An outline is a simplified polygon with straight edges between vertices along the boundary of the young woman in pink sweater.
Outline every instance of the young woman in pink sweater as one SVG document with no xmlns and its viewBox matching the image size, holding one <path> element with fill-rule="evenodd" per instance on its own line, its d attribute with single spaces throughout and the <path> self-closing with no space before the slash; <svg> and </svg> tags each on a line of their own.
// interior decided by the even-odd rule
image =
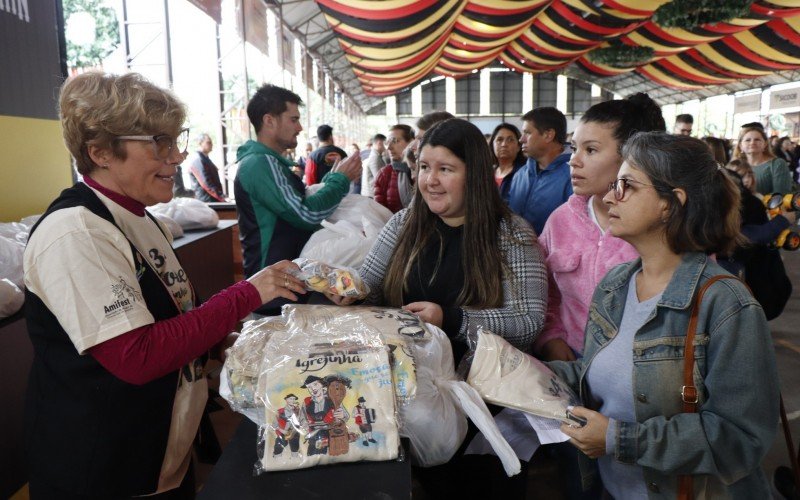
<svg viewBox="0 0 800 500">
<path fill-rule="evenodd" d="M 665 123 L 659 106 L 645 94 L 640 93 L 625 99 L 602 102 L 591 107 L 583 116 L 573 135 L 572 146 L 574 151 L 570 161 L 573 195 L 550 215 L 540 237 L 549 273 L 549 300 L 545 326 L 534 345 L 534 352 L 541 358 L 547 360 L 573 360 L 583 352 L 584 330 L 589 312 L 589 306 L 594 289 L 607 272 L 617 265 L 637 258 L 636 250 L 628 243 L 608 233 L 608 207 L 601 199 L 609 190 L 609 186 L 616 178 L 622 162 L 621 151 L 626 140 L 634 133 L 640 131 L 665 131 Z"/>
</svg>

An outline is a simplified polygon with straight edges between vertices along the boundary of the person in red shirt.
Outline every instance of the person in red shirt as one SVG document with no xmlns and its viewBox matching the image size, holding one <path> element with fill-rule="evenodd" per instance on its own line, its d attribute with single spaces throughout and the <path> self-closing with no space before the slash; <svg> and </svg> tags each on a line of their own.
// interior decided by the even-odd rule
<svg viewBox="0 0 800 500">
<path fill-rule="evenodd" d="M 390 134 L 386 142 L 392 163 L 381 169 L 375 181 L 374 192 L 374 197 L 377 202 L 388 208 L 394 213 L 408 206 L 413 198 L 414 190 L 409 166 L 403 160 L 403 152 L 414 137 L 414 131 L 409 125 L 397 124 L 390 129 Z"/>
</svg>

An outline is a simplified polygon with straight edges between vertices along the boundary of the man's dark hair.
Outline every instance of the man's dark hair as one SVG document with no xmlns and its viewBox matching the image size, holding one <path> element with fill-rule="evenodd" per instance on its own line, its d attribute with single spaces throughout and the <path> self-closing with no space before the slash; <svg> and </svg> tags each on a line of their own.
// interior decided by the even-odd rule
<svg viewBox="0 0 800 500">
<path fill-rule="evenodd" d="M 675 121 L 676 123 L 680 123 L 693 124 L 693 116 L 690 114 L 680 114 L 676 116 Z"/>
<path fill-rule="evenodd" d="M 259 88 L 248 103 L 247 110 L 248 117 L 256 132 L 260 131 L 262 124 L 264 115 L 269 114 L 274 116 L 278 116 L 287 110 L 286 102 L 295 104 L 299 106 L 303 105 L 302 99 L 295 93 L 287 89 L 270 84 L 266 84 Z"/>
<path fill-rule="evenodd" d="M 386 140 L 386 136 L 384 134 L 378 133 L 374 135 L 372 139 L 374 141 L 384 141 Z"/>
<path fill-rule="evenodd" d="M 332 136 L 332 129 L 331 125 L 323 124 L 318 127 L 316 132 L 318 140 L 326 142 L 330 140 Z"/>
<path fill-rule="evenodd" d="M 437 110 L 428 113 L 424 115 L 417 120 L 416 125 L 417 129 L 422 131 L 426 131 L 436 124 L 442 121 L 453 118 L 455 117 L 447 111 Z"/>
<path fill-rule="evenodd" d="M 539 107 L 528 112 L 522 117 L 523 121 L 530 121 L 536 129 L 541 133 L 551 129 L 555 131 L 555 139 L 557 143 L 564 144 L 566 140 L 566 131 L 567 125 L 565 115 L 555 107 Z"/>
</svg>

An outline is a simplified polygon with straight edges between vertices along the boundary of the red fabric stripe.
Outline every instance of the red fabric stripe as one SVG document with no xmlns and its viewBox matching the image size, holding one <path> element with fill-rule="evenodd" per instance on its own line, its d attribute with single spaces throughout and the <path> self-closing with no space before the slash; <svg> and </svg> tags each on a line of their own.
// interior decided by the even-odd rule
<svg viewBox="0 0 800 500">
<path fill-rule="evenodd" d="M 748 75 L 740 74 L 712 64 L 703 56 L 698 52 L 693 49 L 683 53 L 687 56 L 690 57 L 704 66 L 712 70 L 720 73 L 726 76 L 733 78 L 740 79 L 744 79 L 748 78 Z"/>
<path fill-rule="evenodd" d="M 787 39 L 789 41 L 796 44 L 800 45 L 800 34 L 783 21 L 781 20 L 773 20 L 766 25 L 776 33 Z"/>
<path fill-rule="evenodd" d="M 456 22 L 455 26 L 457 30 L 471 35 L 476 37 L 480 37 L 489 40 L 497 39 L 505 37 L 509 35 L 514 32 L 513 28 L 506 31 L 495 34 L 490 34 L 485 32 L 474 30 L 465 25 L 460 22 Z M 479 47 L 477 50 L 481 50 Z"/>
<path fill-rule="evenodd" d="M 653 13 L 653 11 L 650 11 L 635 9 L 625 6 L 613 0 L 603 0 L 603 4 L 614 9 L 627 14 L 649 18 Z"/>
<path fill-rule="evenodd" d="M 562 16 L 567 20 L 579 27 L 590 32 L 605 35 L 615 35 L 625 31 L 625 28 L 610 28 L 594 24 L 589 22 L 569 9 L 564 3 L 559 0 L 557 0 L 549 7 Z"/>
<path fill-rule="evenodd" d="M 697 85 L 693 86 L 688 84 L 684 85 L 674 85 L 651 74 L 643 67 L 638 67 L 635 71 L 643 75 L 647 78 L 669 88 L 691 90 L 695 90 L 701 86 Z"/>
<path fill-rule="evenodd" d="M 675 65 L 671 62 L 665 59 L 657 62 L 657 66 L 661 65 L 663 70 L 667 70 L 685 79 L 705 84 L 710 84 L 719 85 L 727 82 L 721 82 L 717 79 L 713 79 L 709 77 L 702 77 L 694 75 Z"/>
<path fill-rule="evenodd" d="M 761 15 L 780 18 L 789 17 L 800 15 L 800 8 L 780 8 L 768 7 L 755 3 L 751 4 L 751 12 Z"/>
<path fill-rule="evenodd" d="M 382 21 L 405 17 L 412 15 L 428 8 L 437 3 L 439 0 L 422 0 L 411 2 L 407 5 L 403 7 L 391 9 L 379 9 L 380 2 L 374 2 L 375 9 L 358 9 L 333 0 L 317 0 L 318 3 L 336 12 L 350 16 L 365 19 Z"/>
<path fill-rule="evenodd" d="M 625 70 L 620 70 L 619 72 L 611 71 L 601 68 L 590 62 L 586 56 L 584 56 L 579 59 L 579 63 L 585 67 L 589 71 L 594 73 L 598 75 L 609 76 L 614 76 L 620 74 L 620 72 L 625 72 Z"/>
<path fill-rule="evenodd" d="M 598 41 L 583 41 L 571 38 L 568 38 L 554 31 L 548 27 L 541 21 L 537 18 L 534 22 L 532 27 L 539 29 L 553 37 L 559 40 L 563 40 L 576 45 L 581 45 L 589 47 L 593 47 L 597 45 Z"/>
<path fill-rule="evenodd" d="M 468 3 L 464 10 L 484 15 L 501 16 L 513 15 L 528 12 L 532 13 L 539 9 L 546 1 L 544 1 L 533 7 L 522 7 L 514 9 L 503 9 L 487 7 L 482 5 L 477 5 L 472 3 Z"/>
<path fill-rule="evenodd" d="M 722 34 L 723 35 L 733 34 L 750 29 L 750 27 L 742 26 L 738 26 L 726 23 L 718 23 L 716 24 L 710 24 L 702 25 L 702 29 L 709 31 Z"/>
</svg>

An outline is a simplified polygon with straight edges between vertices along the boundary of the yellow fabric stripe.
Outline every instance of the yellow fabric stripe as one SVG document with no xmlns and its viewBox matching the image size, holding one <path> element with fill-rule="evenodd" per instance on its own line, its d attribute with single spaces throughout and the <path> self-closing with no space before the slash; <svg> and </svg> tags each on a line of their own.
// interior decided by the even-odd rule
<svg viewBox="0 0 800 500">
<path fill-rule="evenodd" d="M 326 19 L 330 27 L 340 27 L 354 36 L 363 36 L 373 38 L 380 38 L 385 36 L 388 39 L 403 38 L 412 36 L 427 28 L 434 23 L 442 21 L 443 16 L 460 0 L 449 0 L 444 4 L 434 13 L 416 25 L 402 30 L 386 32 L 376 32 L 368 30 L 362 30 L 340 22 L 339 20 L 329 14 L 325 14 Z"/>
<path fill-rule="evenodd" d="M 437 29 L 424 38 L 408 45 L 391 48 L 357 45 L 341 40 L 342 45 L 352 50 L 364 58 L 378 60 L 395 60 L 415 54 L 419 51 L 430 45 L 437 39 L 450 29 L 455 21 L 455 17 L 448 23 L 444 23 Z"/>
<path fill-rule="evenodd" d="M 377 74 L 374 76 L 381 77 L 390 77 L 399 79 L 407 77 L 420 71 L 420 68 L 430 68 L 434 66 L 437 60 L 441 57 L 444 47 L 443 47 L 434 53 L 435 57 L 431 57 L 423 60 L 419 63 L 411 67 L 395 72 L 391 72 L 385 75 Z M 363 74 L 369 77 L 372 73 L 369 72 L 356 67 L 353 67 L 354 72 L 359 75 Z"/>
<path fill-rule="evenodd" d="M 515 50 L 521 54 L 526 61 L 531 61 L 540 64 L 551 66 L 553 66 L 561 64 L 575 56 L 566 56 L 562 59 L 546 59 L 535 54 L 529 51 L 524 47 L 515 41 L 510 44 Z"/>
<path fill-rule="evenodd" d="M 365 10 L 380 11 L 398 9 L 410 6 L 416 3 L 416 0 L 383 0 L 379 2 L 372 0 L 348 0 L 344 1 L 340 0 L 337 2 L 348 7 Z M 332 8 L 335 10 L 340 10 L 335 7 Z"/>
<path fill-rule="evenodd" d="M 497 35 L 502 34 L 508 36 L 508 35 L 526 28 L 529 26 L 533 19 L 527 20 L 521 23 L 507 27 L 502 27 L 494 26 L 479 22 L 462 15 L 458 20 L 458 22 L 466 27 L 479 33 L 485 33 L 488 35 Z"/>
<path fill-rule="evenodd" d="M 710 36 L 704 36 L 695 34 L 680 28 L 668 28 L 658 27 L 667 34 L 680 40 L 686 40 L 686 46 L 691 46 L 716 40 L 726 35 Z"/>
<path fill-rule="evenodd" d="M 537 46 L 540 46 L 548 50 L 550 50 L 560 54 L 564 54 L 565 57 L 569 57 L 579 55 L 587 52 L 587 49 L 572 50 L 568 50 L 563 48 L 554 46 L 540 38 L 537 33 L 530 31 L 526 35 L 527 38 Z"/>
<path fill-rule="evenodd" d="M 698 85 L 688 84 L 665 73 L 652 65 L 646 65 L 641 68 L 641 70 L 652 75 L 661 82 L 666 82 L 667 85 L 678 88 L 690 90 L 696 90 L 702 88 L 702 85 Z"/>
<path fill-rule="evenodd" d="M 732 78 L 726 77 L 720 77 L 709 74 L 695 68 L 685 62 L 676 56 L 673 56 L 663 59 L 669 62 L 690 74 L 700 78 L 711 79 L 717 84 L 721 84 L 730 82 Z"/>
<path fill-rule="evenodd" d="M 585 42 L 588 42 L 589 40 L 578 36 L 571 32 L 565 29 L 560 26 L 555 22 L 547 15 L 547 11 L 544 11 L 539 17 L 543 24 L 555 32 L 567 38 L 567 39 Z"/>
<path fill-rule="evenodd" d="M 786 64 L 800 64 L 800 58 L 794 57 L 773 48 L 768 45 L 749 32 L 743 32 L 735 35 L 734 37 L 752 51 L 761 56 L 768 59 Z"/>
<path fill-rule="evenodd" d="M 629 39 L 636 43 L 637 46 L 648 47 L 652 48 L 656 51 L 671 52 L 681 51 L 695 44 L 688 44 L 684 47 L 680 47 L 676 48 L 671 46 L 661 44 L 647 38 L 637 32 L 633 32 L 628 35 Z"/>
<path fill-rule="evenodd" d="M 699 52 L 713 63 L 724 69 L 750 76 L 761 76 L 769 73 L 769 71 L 762 71 L 756 70 L 742 66 L 730 60 L 714 49 L 708 44 L 695 47 Z"/>
<path fill-rule="evenodd" d="M 505 10 L 516 10 L 522 8 L 529 8 L 532 10 L 541 5 L 550 2 L 550 0 L 471 0 L 470 3 L 487 8 Z"/>
</svg>

